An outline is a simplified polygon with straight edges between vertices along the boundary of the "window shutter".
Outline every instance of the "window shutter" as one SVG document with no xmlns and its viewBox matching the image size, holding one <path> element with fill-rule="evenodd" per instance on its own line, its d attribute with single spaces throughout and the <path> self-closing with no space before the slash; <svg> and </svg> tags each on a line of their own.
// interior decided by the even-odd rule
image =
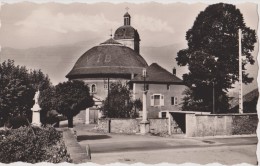
<svg viewBox="0 0 260 166">
<path fill-rule="evenodd" d="M 161 95 L 160 105 L 163 106 L 164 106 L 164 95 Z"/>
<path fill-rule="evenodd" d="M 154 106 L 154 96 L 152 95 L 150 96 L 151 100 L 150 99 L 151 103 L 151 104 L 149 105 Z"/>
</svg>

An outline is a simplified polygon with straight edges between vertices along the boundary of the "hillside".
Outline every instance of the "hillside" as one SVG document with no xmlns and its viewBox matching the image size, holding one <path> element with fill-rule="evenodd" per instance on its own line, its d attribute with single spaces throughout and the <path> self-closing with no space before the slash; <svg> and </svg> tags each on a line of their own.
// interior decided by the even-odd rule
<svg viewBox="0 0 260 166">
<path fill-rule="evenodd" d="M 245 113 L 248 112 L 256 112 L 256 107 L 258 99 L 259 94 L 258 92 L 258 88 L 251 91 L 243 96 L 243 105 L 244 109 L 243 107 Z M 238 112 L 238 97 L 234 97 L 230 102 L 230 111 L 233 112 Z"/>
<path fill-rule="evenodd" d="M 4 47 L 0 53 L 1 57 L 1 61 L 8 59 L 12 59 L 15 60 L 15 64 L 24 65 L 29 69 L 41 69 L 45 73 L 49 75 L 53 83 L 56 84 L 59 82 L 67 80 L 64 76 L 70 71 L 77 60 L 82 54 L 92 47 L 99 44 L 98 39 L 96 41 L 84 41 L 69 45 L 45 46 L 35 48 L 23 49 L 13 49 L 15 48 Z M 159 64 L 171 72 L 174 65 L 177 69 L 177 75 L 182 79 L 182 74 L 186 72 L 182 70 L 176 66 L 175 58 L 180 46 L 178 45 L 168 45 L 170 46 L 158 47 L 141 47 L 141 54 L 146 60 L 150 64 L 155 62 Z"/>
</svg>

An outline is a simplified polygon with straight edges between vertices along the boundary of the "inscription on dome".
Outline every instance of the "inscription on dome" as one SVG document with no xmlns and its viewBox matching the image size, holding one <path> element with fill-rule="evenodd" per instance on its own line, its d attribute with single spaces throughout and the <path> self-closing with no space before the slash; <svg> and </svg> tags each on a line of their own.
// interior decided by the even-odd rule
<svg viewBox="0 0 260 166">
<path fill-rule="evenodd" d="M 97 62 L 100 62 L 101 54 L 98 54 L 98 57 Z"/>
<path fill-rule="evenodd" d="M 111 60 L 111 55 L 110 54 L 106 54 L 105 58 L 105 62 L 110 62 Z"/>
</svg>

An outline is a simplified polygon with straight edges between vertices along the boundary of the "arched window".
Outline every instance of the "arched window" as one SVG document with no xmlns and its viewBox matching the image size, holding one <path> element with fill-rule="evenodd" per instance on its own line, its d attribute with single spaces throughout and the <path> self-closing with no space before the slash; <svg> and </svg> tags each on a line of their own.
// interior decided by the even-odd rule
<svg viewBox="0 0 260 166">
<path fill-rule="evenodd" d="M 96 84 L 92 84 L 91 87 L 91 93 L 96 93 Z"/>
</svg>

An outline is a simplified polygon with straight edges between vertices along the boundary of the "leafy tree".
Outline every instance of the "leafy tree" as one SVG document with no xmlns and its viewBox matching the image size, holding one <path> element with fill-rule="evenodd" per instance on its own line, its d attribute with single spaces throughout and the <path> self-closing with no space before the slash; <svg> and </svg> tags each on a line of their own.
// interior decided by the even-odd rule
<svg viewBox="0 0 260 166">
<path fill-rule="evenodd" d="M 131 93 L 127 86 L 123 85 L 119 82 L 115 83 L 111 83 L 110 85 L 110 88 L 109 95 L 104 102 L 104 103 L 101 109 L 103 113 L 106 117 L 113 118 L 126 118 L 135 117 L 137 116 L 136 109 L 139 109 L 141 104 L 141 103 L 137 101 L 133 102 L 131 99 Z M 135 110 L 133 110 L 133 107 L 135 107 Z"/>
<path fill-rule="evenodd" d="M 94 102 L 92 96 L 90 96 L 88 86 L 83 83 L 85 82 L 75 80 L 73 81 L 69 81 L 61 83 L 55 86 L 55 91 L 53 95 L 53 97 L 51 97 L 52 102 L 48 103 L 45 103 L 45 105 L 49 105 L 54 109 L 68 118 L 68 127 L 72 128 L 73 126 L 73 117 L 77 115 L 80 111 L 85 109 L 94 105 Z M 51 89 L 50 91 L 45 93 L 49 93 L 48 96 L 51 96 L 53 92 Z"/>
<path fill-rule="evenodd" d="M 15 65 L 13 60 L 8 60 L 0 63 L 0 92 L 1 96 L 0 101 L 0 125 L 3 125 L 6 121 L 12 117 L 16 117 L 23 116 L 27 117 L 30 121 L 31 117 L 31 109 L 34 103 L 33 99 L 36 91 L 36 86 L 40 84 L 44 80 L 49 86 L 50 84 L 48 77 L 41 72 L 33 70 L 32 72 L 36 74 L 32 74 L 23 66 Z M 41 77 L 34 81 L 32 81 L 33 78 L 38 76 L 40 72 Z"/>
<path fill-rule="evenodd" d="M 133 109 L 134 113 L 133 111 L 133 116 L 136 117 L 138 116 L 138 111 L 142 110 L 142 105 L 143 107 L 142 102 L 140 98 L 133 101 Z"/>
<path fill-rule="evenodd" d="M 210 5 L 197 16 L 192 28 L 187 31 L 186 35 L 186 39 L 188 42 L 188 48 L 179 51 L 176 59 L 179 66 L 188 66 L 189 70 L 189 73 L 183 75 L 183 80 L 190 89 L 184 92 L 185 96 L 183 102 L 182 110 L 187 110 L 208 111 L 213 109 L 213 87 L 215 91 L 215 108 L 217 112 L 226 111 L 229 107 L 227 92 L 239 78 L 238 34 L 238 30 L 241 29 L 242 33 L 242 54 L 245 59 L 242 64 L 242 65 L 245 70 L 248 63 L 252 65 L 255 62 L 251 53 L 254 49 L 254 45 L 256 42 L 256 35 L 255 31 L 246 26 L 243 19 L 243 16 L 240 11 L 234 5 L 222 3 Z M 250 78 L 248 73 L 243 72 L 243 82 L 246 84 L 252 82 L 253 78 Z"/>
<path fill-rule="evenodd" d="M 33 87 L 35 90 L 39 90 L 42 91 L 46 89 L 47 89 L 52 86 L 52 85 L 48 76 L 49 75 L 45 75 L 41 70 L 30 70 L 29 75 L 29 79 L 30 83 Z"/>
<path fill-rule="evenodd" d="M 54 86 L 50 86 L 50 87 L 40 92 L 39 100 L 39 104 L 41 108 L 40 114 L 41 122 L 41 123 L 45 124 L 47 119 L 47 115 L 50 111 L 55 109 L 54 105 L 55 99 L 54 101 L 55 93 L 55 88 Z"/>
</svg>

